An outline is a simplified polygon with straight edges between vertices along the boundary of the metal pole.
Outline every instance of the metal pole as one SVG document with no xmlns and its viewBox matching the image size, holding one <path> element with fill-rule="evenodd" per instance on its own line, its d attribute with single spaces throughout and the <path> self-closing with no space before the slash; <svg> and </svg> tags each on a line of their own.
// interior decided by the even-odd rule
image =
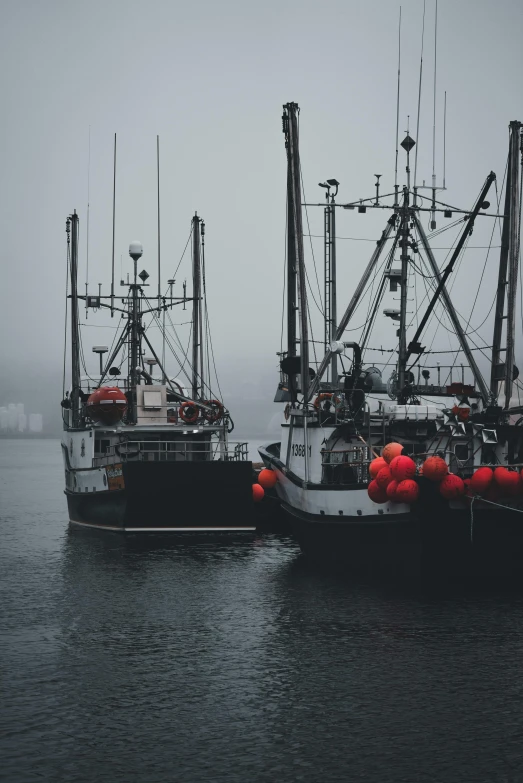
<svg viewBox="0 0 523 783">
<path fill-rule="evenodd" d="M 160 308 L 161 288 L 161 264 L 160 221 L 160 168 L 159 135 L 157 135 L 157 239 L 158 247 L 157 251 L 158 257 L 158 305 Z"/>
<path fill-rule="evenodd" d="M 492 348 L 492 356 L 490 386 L 492 397 L 497 400 L 499 392 L 499 381 L 505 377 L 505 366 L 501 360 L 501 349 L 507 280 L 507 274 L 509 250 L 510 223 L 511 178 L 513 173 L 512 140 L 510 136 L 509 147 L 509 153 L 507 165 L 507 181 L 505 194 L 504 215 L 502 230 L 496 302 Z M 508 335 L 508 323 L 507 325 L 507 337 Z"/>
<path fill-rule="evenodd" d="M 200 304 L 200 267 L 199 226 L 199 219 L 196 213 L 192 220 L 193 265 L 193 303 L 192 326 L 192 395 L 195 400 L 198 400 L 199 386 L 198 377 L 199 355 L 199 328 L 200 320 L 199 316 Z"/>
<path fill-rule="evenodd" d="M 300 324 L 301 383 L 305 408 L 308 400 L 309 373 L 308 321 L 303 236 L 300 173 L 299 141 L 298 134 L 298 120 L 299 106 L 295 103 L 289 103 L 284 106 L 288 121 L 284 125 L 287 146 L 288 162 L 292 187 L 289 194 L 291 198 L 291 212 L 294 231 L 295 248 L 294 252 L 297 263 L 298 313 Z"/>
<path fill-rule="evenodd" d="M 115 200 L 116 178 L 116 132 L 114 135 L 114 145 L 113 168 L 113 204 L 112 227 L 112 252 L 111 275 L 111 317 L 114 317 L 114 300 L 115 296 L 114 289 L 114 264 L 115 242 Z"/>
<path fill-rule="evenodd" d="M 72 387 L 70 396 L 72 408 L 72 424 L 74 428 L 79 427 L 80 423 L 80 368 L 79 345 L 79 315 L 77 285 L 78 268 L 79 219 L 75 209 L 70 219 L 71 231 L 71 259 L 70 268 L 71 290 L 71 341 Z"/>
<path fill-rule="evenodd" d="M 332 195 L 330 213 L 330 229 L 329 233 L 330 249 L 330 342 L 336 339 L 337 309 L 336 282 L 337 278 L 336 267 L 336 231 L 334 197 Z M 337 354 L 333 352 L 331 362 L 331 383 L 337 388 L 338 382 Z"/>
<path fill-rule="evenodd" d="M 401 237 L 401 269 L 400 292 L 400 317 L 398 333 L 399 338 L 398 361 L 398 387 L 400 395 L 405 385 L 405 374 L 407 358 L 406 327 L 407 329 L 407 297 L 408 269 L 409 257 L 408 253 L 410 212 L 409 207 L 409 192 L 408 188 L 404 188 L 403 193 L 403 203 L 401 215 L 401 222 L 399 230 Z"/>
<path fill-rule="evenodd" d="M 331 221 L 330 217 L 331 209 L 328 190 L 326 195 L 327 203 L 324 212 L 324 349 L 325 354 L 329 348 L 331 340 L 331 330 L 332 326 L 331 319 L 331 257 L 330 253 L 331 249 L 330 237 L 331 225 Z"/>
<path fill-rule="evenodd" d="M 505 358 L 505 382 L 504 386 L 505 398 L 505 409 L 509 409 L 513 383 L 513 372 L 515 353 L 515 333 L 516 299 L 519 265 L 519 253 L 520 185 L 519 177 L 520 171 L 518 157 L 521 139 L 521 123 L 513 120 L 510 124 L 511 137 L 510 141 L 512 164 L 512 175 L 510 181 L 510 194 L 509 217 L 510 222 L 509 237 L 508 271 L 507 308 L 507 324 L 506 328 L 507 340 L 507 346 Z"/>
</svg>

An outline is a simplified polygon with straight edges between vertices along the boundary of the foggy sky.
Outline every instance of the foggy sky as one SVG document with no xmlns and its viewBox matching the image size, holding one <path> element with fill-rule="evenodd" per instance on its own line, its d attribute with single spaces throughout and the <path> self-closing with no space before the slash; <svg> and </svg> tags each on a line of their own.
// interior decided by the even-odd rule
<svg viewBox="0 0 523 783">
<path fill-rule="evenodd" d="M 1 349 L 4 373 L 13 372 L 22 389 L 27 378 L 43 377 L 57 395 L 52 404 L 59 405 L 63 336 L 66 216 L 76 207 L 81 219 L 80 282 L 85 280 L 89 126 L 90 138 L 90 292 L 110 282 L 113 133 L 118 135 L 116 242 L 116 276 L 132 270 L 126 249 L 135 238 L 144 243 L 143 265 L 156 289 L 156 134 L 160 135 L 163 280 L 172 275 L 184 248 L 195 209 L 205 218 L 207 277 L 213 337 L 222 389 L 250 391 L 259 400 L 277 384 L 275 352 L 280 349 L 281 309 L 285 231 L 286 161 L 281 123 L 282 103 L 295 100 L 300 106 L 301 159 L 308 201 L 321 201 L 318 182 L 334 176 L 341 182 L 339 201 L 373 196 L 375 173 L 382 173 L 382 193 L 393 189 L 395 147 L 398 2 L 394 0 L 357 0 L 253 2 L 102 1 L 74 2 L 3 0 L 0 30 L 2 187 L 0 197 L 3 243 L 2 282 L 0 288 Z M 441 182 L 443 90 L 447 90 L 447 191 L 441 199 L 470 208 L 491 168 L 498 174 L 500 188 L 506 161 L 509 121 L 523 118 L 522 66 L 523 4 L 517 0 L 439 0 L 437 108 L 437 175 Z M 423 0 L 403 0 L 400 140 L 410 118 L 410 133 L 415 136 Z M 432 104 L 434 0 L 427 0 L 418 177 L 429 181 L 432 170 Z M 339 308 L 342 312 L 373 249 L 370 242 L 338 240 Z M 385 224 L 387 213 L 339 212 L 337 231 L 339 236 L 376 239 Z M 453 293 L 465 315 L 470 311 L 485 250 L 471 251 L 455 280 Z M 471 325 L 479 326 L 492 302 L 498 251 L 494 251 Z M 89 347 L 112 340 L 111 331 L 91 328 L 84 333 L 84 348 L 93 372 L 97 366 Z M 379 317 L 374 342 L 389 340 L 391 322 Z M 308 210 L 312 234 L 322 234 L 322 210 Z M 492 223 L 476 228 L 472 244 L 487 245 Z M 314 248 L 321 281 L 322 240 L 314 239 Z M 177 279 L 177 294 L 190 269 L 186 263 Z M 493 322 L 487 321 L 482 334 L 489 345 Z M 449 232 L 435 246 L 450 247 Z M 400 180 L 403 184 L 404 159 L 400 157 Z M 522 366 L 521 339 L 516 361 Z M 436 252 L 440 263 L 447 251 Z"/>
</svg>

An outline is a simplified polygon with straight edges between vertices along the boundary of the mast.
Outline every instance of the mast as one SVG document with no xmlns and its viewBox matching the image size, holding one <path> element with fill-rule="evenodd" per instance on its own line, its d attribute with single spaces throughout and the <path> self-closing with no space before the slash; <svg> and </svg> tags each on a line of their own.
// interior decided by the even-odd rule
<svg viewBox="0 0 523 783">
<path fill-rule="evenodd" d="M 297 278 L 296 245 L 294 225 L 293 196 L 293 189 L 290 166 L 288 166 L 287 175 L 287 356 L 293 359 L 296 355 L 296 340 L 297 334 L 296 321 L 297 305 L 296 301 L 297 297 Z M 289 377 L 291 394 L 294 400 L 295 390 L 294 375 L 290 373 Z M 287 116 L 284 114 L 282 118 L 283 122 L 283 130 L 285 131 Z M 286 147 L 288 143 L 286 138 Z"/>
<path fill-rule="evenodd" d="M 129 253 L 133 261 L 133 282 L 130 286 L 129 309 L 129 329 L 128 372 L 128 382 L 131 404 L 130 419 L 136 422 L 136 387 L 140 381 L 141 339 L 140 289 L 137 279 L 137 265 L 138 259 L 143 255 L 143 249 L 140 243 L 136 242 L 130 244 Z"/>
<path fill-rule="evenodd" d="M 516 296 L 519 265 L 519 241 L 520 179 L 519 154 L 523 140 L 521 136 L 522 123 L 513 120 L 509 126 L 509 150 L 507 168 L 507 177 L 499 268 L 493 341 L 490 389 L 493 398 L 497 399 L 499 391 L 499 381 L 504 381 L 505 408 L 509 407 L 512 394 L 514 357 Z M 501 346 L 503 322 L 506 318 L 506 349 L 505 362 L 501 363 Z M 505 292 L 507 297 L 507 311 L 505 317 Z"/>
<path fill-rule="evenodd" d="M 407 358 L 406 330 L 407 326 L 407 313 L 408 271 L 409 257 L 408 253 L 409 239 L 409 222 L 410 218 L 409 199 L 409 191 L 406 186 L 403 190 L 403 201 L 399 231 L 401 239 L 401 267 L 400 290 L 400 317 L 398 333 L 399 338 L 398 361 L 398 387 L 401 392 L 405 385 L 405 374 Z"/>
<path fill-rule="evenodd" d="M 337 195 L 339 183 L 334 178 L 319 184 L 327 189 L 326 198 L 327 202 L 324 213 L 324 325 L 324 340 L 325 354 L 330 348 L 331 342 L 335 340 L 337 320 L 336 277 L 336 249 L 335 196 Z M 331 353 L 331 382 L 333 386 L 338 386 L 337 353 Z M 331 196 L 330 187 L 336 187 L 335 191 Z"/>
<path fill-rule="evenodd" d="M 303 243 L 303 232 L 301 208 L 301 197 L 299 143 L 298 121 L 299 107 L 295 102 L 284 105 L 283 124 L 283 131 L 285 135 L 288 163 L 288 204 L 289 224 L 292 228 L 294 241 L 292 251 L 288 261 L 289 265 L 294 263 L 296 270 L 296 279 L 298 295 L 298 312 L 300 327 L 300 359 L 301 389 L 305 407 L 308 399 L 309 379 L 309 357 L 307 304 L 305 270 Z"/>
<path fill-rule="evenodd" d="M 198 370 L 200 365 L 201 315 L 201 276 L 200 253 L 200 219 L 196 213 L 192 219 L 192 238 L 193 260 L 193 302 L 192 325 L 192 396 L 194 400 L 198 400 L 199 387 L 202 386 L 201 390 L 203 395 L 203 376 L 201 366 L 200 384 Z"/>
<path fill-rule="evenodd" d="M 71 292 L 71 374 L 72 386 L 70 395 L 72 410 L 72 415 L 71 419 L 73 428 L 79 427 L 81 418 L 80 403 L 80 364 L 79 331 L 79 317 L 77 283 L 78 272 L 79 220 L 76 210 L 67 221 L 67 231 L 71 230 L 71 249 L 70 270 Z"/>
</svg>

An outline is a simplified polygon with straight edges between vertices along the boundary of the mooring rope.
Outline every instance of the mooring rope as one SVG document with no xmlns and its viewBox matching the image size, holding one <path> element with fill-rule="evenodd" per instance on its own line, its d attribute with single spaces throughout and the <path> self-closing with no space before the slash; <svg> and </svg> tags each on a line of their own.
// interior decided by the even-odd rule
<svg viewBox="0 0 523 783">
<path fill-rule="evenodd" d="M 517 513 L 523 513 L 523 510 L 518 509 L 491 501 L 484 498 L 478 495 L 472 497 L 470 508 L 471 512 L 471 519 L 470 536 L 471 544 L 473 541 L 473 527 L 474 521 L 473 510 L 474 500 L 480 500 L 485 503 L 499 507 Z"/>
</svg>

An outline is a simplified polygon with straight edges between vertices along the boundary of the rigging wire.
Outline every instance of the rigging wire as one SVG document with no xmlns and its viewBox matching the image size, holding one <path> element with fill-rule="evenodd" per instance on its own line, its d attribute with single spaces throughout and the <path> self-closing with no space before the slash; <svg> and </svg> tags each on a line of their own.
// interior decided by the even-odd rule
<svg viewBox="0 0 523 783">
<path fill-rule="evenodd" d="M 284 319 L 285 317 L 285 299 L 287 279 L 287 267 L 288 263 L 287 248 L 288 216 L 288 191 L 286 197 L 285 230 L 284 253 L 284 261 L 283 280 L 282 309 L 281 328 L 280 349 L 280 353 L 283 354 Z"/>
</svg>

